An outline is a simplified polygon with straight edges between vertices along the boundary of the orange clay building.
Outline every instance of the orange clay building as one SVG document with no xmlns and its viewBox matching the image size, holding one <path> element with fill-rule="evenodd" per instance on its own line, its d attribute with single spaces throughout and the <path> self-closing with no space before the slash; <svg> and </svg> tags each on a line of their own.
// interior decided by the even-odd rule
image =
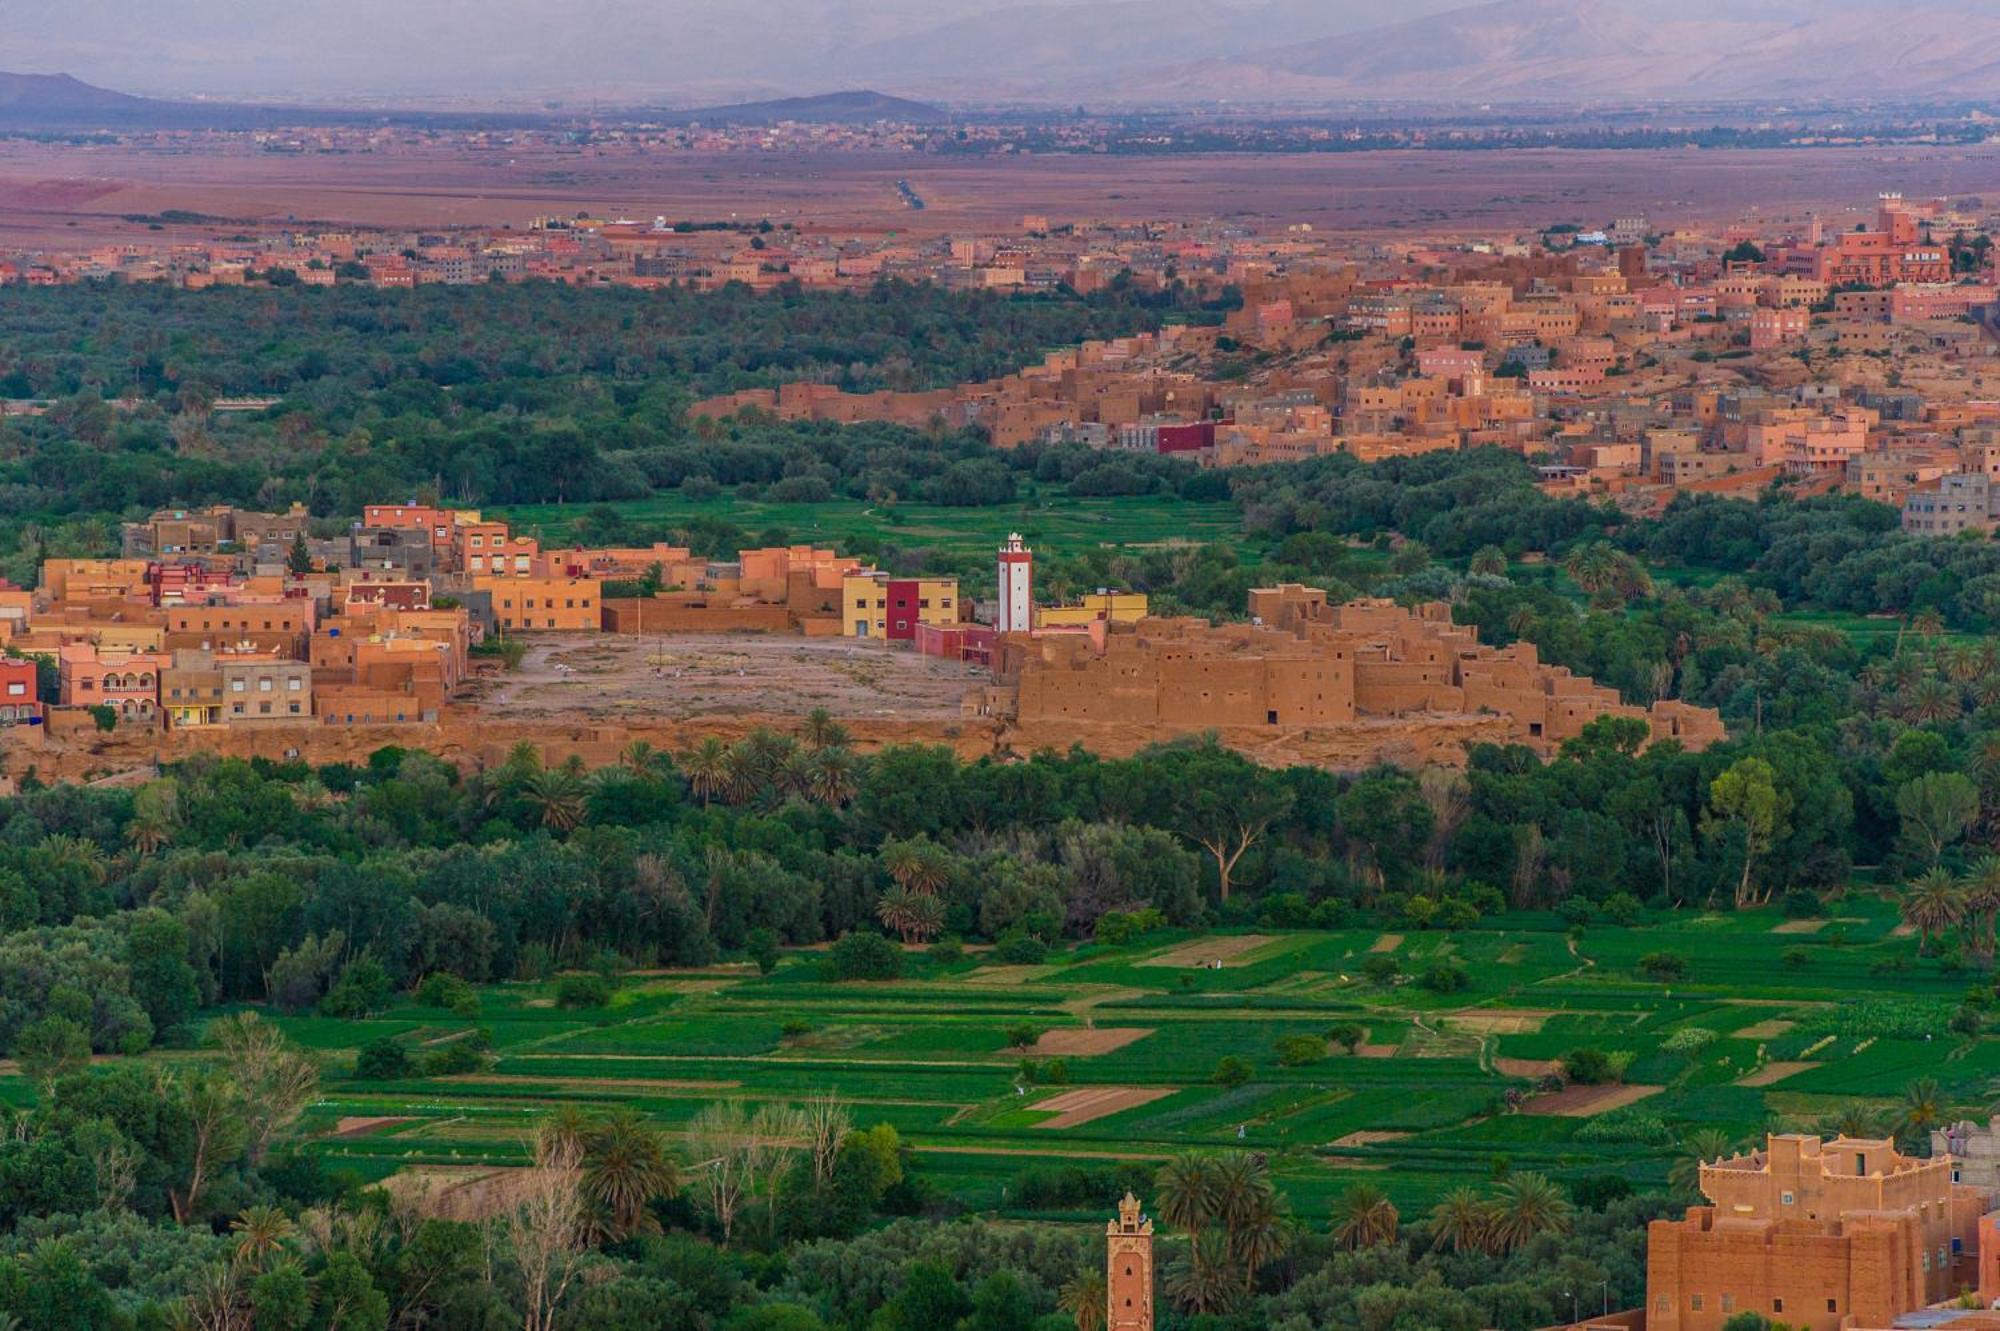
<svg viewBox="0 0 2000 1331">
<path fill-rule="evenodd" d="M 602 627 L 601 583 L 597 579 L 475 576 L 472 583 L 477 591 L 491 594 L 493 615 L 502 628 L 509 631 L 599 631 Z"/>
<path fill-rule="evenodd" d="M 1712 1204 L 1690 1208 L 1683 1220 L 1655 1220 L 1648 1232 L 1647 1331 L 1717 1331 L 1733 1316 L 1750 1311 L 1810 1331 L 1893 1327 L 1903 1315 L 1955 1296 L 1978 1281 L 1981 1222 L 1990 1194 L 1952 1181 L 1952 1159 L 1903 1157 L 1888 1140 L 1770 1135 L 1764 1149 L 1700 1166 L 1700 1188 Z"/>
<path fill-rule="evenodd" d="M 1088 635 L 1008 636 L 1001 644 L 998 678 L 1014 687 L 1014 716 L 1023 725 L 1140 727 L 1158 738 L 1209 731 L 1263 731 L 1345 727 L 1378 718 L 1489 715 L 1508 719 L 1515 741 L 1548 753 L 1602 715 L 1646 719 L 1655 739 L 1673 739 L 1696 750 L 1725 736 L 1716 711 L 1665 701 L 1644 709 L 1622 703 L 1614 691 L 1540 661 L 1531 643 L 1497 649 L 1481 646 L 1472 630 L 1451 624 L 1447 605 L 1431 604 L 1412 612 L 1380 599 L 1330 606 L 1322 590 L 1290 584 L 1249 593 L 1250 624 L 1215 625 L 1200 619 L 1146 619 L 1133 626 L 1110 625 L 1100 644 Z"/>
</svg>

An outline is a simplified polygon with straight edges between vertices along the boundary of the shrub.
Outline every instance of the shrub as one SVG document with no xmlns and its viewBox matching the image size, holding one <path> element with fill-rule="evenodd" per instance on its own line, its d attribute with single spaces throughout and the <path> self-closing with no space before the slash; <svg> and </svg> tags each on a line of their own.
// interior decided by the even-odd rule
<svg viewBox="0 0 2000 1331">
<path fill-rule="evenodd" d="M 1342 1022 L 1328 1029 L 1324 1037 L 1329 1041 L 1341 1045 L 1350 1055 L 1354 1054 L 1365 1036 L 1365 1030 L 1356 1022 Z"/>
<path fill-rule="evenodd" d="M 1043 1033 L 1043 1028 L 1029 1023 L 1017 1023 L 1006 1028 L 1006 1037 L 1009 1047 L 1017 1049 L 1028 1049 L 1037 1043 Z"/>
<path fill-rule="evenodd" d="M 1107 912 L 1096 920 L 1093 931 L 1094 941 L 1111 946 L 1122 945 L 1146 934 L 1166 927 L 1168 921 L 1161 911 L 1151 907 L 1129 912 Z"/>
<path fill-rule="evenodd" d="M 1038 965 L 1044 962 L 1048 954 L 1048 947 L 1042 940 L 1024 932 L 1012 932 L 999 939 L 991 954 L 998 963 L 1010 965 Z"/>
<path fill-rule="evenodd" d="M 1597 1085 L 1613 1080 L 1610 1056 L 1599 1050 L 1588 1048 L 1579 1048 L 1564 1056 L 1563 1062 L 1565 1074 L 1570 1082 L 1586 1085 Z"/>
<path fill-rule="evenodd" d="M 1567 924 L 1573 927 L 1580 927 L 1591 923 L 1596 915 L 1596 909 L 1589 900 L 1581 896 L 1574 895 L 1567 898 L 1556 907 L 1556 914 Z"/>
<path fill-rule="evenodd" d="M 870 932 L 850 932 L 835 942 L 828 952 L 828 965 L 834 980 L 882 980 L 899 978 L 903 972 L 904 957 L 899 948 L 884 936 Z"/>
<path fill-rule="evenodd" d="M 348 963 L 341 976 L 319 1005 L 320 1012 L 326 1016 L 350 1019 L 366 1016 L 387 1007 L 392 991 L 387 973 L 381 963 L 365 951 Z"/>
<path fill-rule="evenodd" d="M 780 1032 L 782 1037 L 788 1039 L 794 1039 L 810 1033 L 814 1029 L 813 1025 L 809 1020 L 794 1017 L 786 1019 L 781 1025 Z"/>
<path fill-rule="evenodd" d="M 1638 922 L 1644 912 L 1644 907 L 1637 897 L 1627 892 L 1619 892 L 1607 898 L 1602 904 L 1601 913 L 1606 920 L 1615 926 L 1628 927 Z"/>
<path fill-rule="evenodd" d="M 1655 1145 L 1671 1144 L 1675 1135 L 1658 1116 L 1621 1110 L 1587 1119 L 1574 1135 L 1574 1140 L 1581 1142 L 1604 1143 L 1637 1143 Z"/>
<path fill-rule="evenodd" d="M 1433 920 L 1436 927 L 1446 930 L 1455 931 L 1471 928 L 1479 922 L 1481 912 L 1472 902 L 1459 898 L 1451 898 L 1440 903 Z"/>
<path fill-rule="evenodd" d="M 1226 1088 L 1233 1088 L 1241 1086 L 1248 1082 L 1254 1074 L 1254 1069 L 1248 1061 L 1238 1056 L 1228 1055 L 1218 1060 L 1212 1078 L 1215 1083 Z"/>
<path fill-rule="evenodd" d="M 449 972 L 438 971 L 428 975 L 418 986 L 415 996 L 420 1006 L 449 1011 L 465 1017 L 477 1016 L 480 1006 L 478 995 L 471 985 L 462 978 Z"/>
<path fill-rule="evenodd" d="M 423 1075 L 435 1077 L 470 1074 L 485 1067 L 485 1060 L 470 1040 L 461 1039 L 440 1046 L 420 1054 L 419 1065 Z"/>
<path fill-rule="evenodd" d="M 114 730 L 118 721 L 118 714 L 113 706 L 101 704 L 88 706 L 88 710 L 98 730 L 108 732 Z"/>
<path fill-rule="evenodd" d="M 958 938 L 945 938 L 932 943 L 927 955 L 933 964 L 940 967 L 954 966 L 964 960 L 965 954 L 963 943 Z"/>
<path fill-rule="evenodd" d="M 1060 1058 L 1051 1058 L 1044 1063 L 1041 1070 L 1041 1080 L 1048 1085 L 1064 1085 L 1068 1083 L 1069 1077 L 1066 1061 Z"/>
<path fill-rule="evenodd" d="M 1674 1032 L 1660 1045 L 1664 1053 L 1690 1055 L 1697 1054 L 1709 1047 L 1718 1038 L 1717 1031 L 1698 1027 L 1686 1027 Z"/>
<path fill-rule="evenodd" d="M 1465 990 L 1469 985 L 1469 973 L 1464 965 L 1454 960 L 1444 960 L 1433 965 L 1424 972 L 1419 982 L 1427 989 L 1440 994 L 1456 993 Z"/>
<path fill-rule="evenodd" d="M 1638 959 L 1637 968 L 1642 974 L 1657 981 L 1677 980 L 1684 977 L 1688 970 L 1687 958 L 1673 951 L 1662 950 L 1645 954 Z"/>
<path fill-rule="evenodd" d="M 1811 949 L 1801 946 L 1795 946 L 1785 949 L 1780 958 L 1787 969 L 1795 971 L 1805 969 L 1812 961 Z"/>
<path fill-rule="evenodd" d="M 1825 912 L 1824 902 L 1817 892 L 1805 887 L 1794 887 L 1785 893 L 1782 899 L 1782 912 L 1788 919 L 1808 919 L 1823 916 Z"/>
<path fill-rule="evenodd" d="M 1362 973 L 1371 983 L 1385 987 L 1392 983 L 1401 974 L 1401 965 L 1394 956 L 1384 953 L 1371 953 L 1363 962 L 1361 966 Z"/>
<path fill-rule="evenodd" d="M 601 1008 L 610 1004 L 613 992 L 613 983 L 603 976 L 592 974 L 572 974 L 563 976 L 558 982 L 556 997 L 557 1005 L 566 1009 Z"/>
<path fill-rule="evenodd" d="M 368 1080 L 391 1080 L 405 1076 L 409 1070 L 409 1060 L 405 1048 L 393 1037 L 383 1036 L 362 1047 L 358 1055 L 355 1067 L 355 1077 Z"/>
<path fill-rule="evenodd" d="M 1301 1034 L 1294 1034 L 1282 1037 L 1275 1042 L 1274 1051 L 1281 1066 L 1290 1067 L 1305 1066 L 1323 1060 L 1327 1051 L 1326 1041 L 1322 1038 Z"/>
<path fill-rule="evenodd" d="M 779 946 L 776 934 L 768 928 L 759 928 L 751 932 L 746 941 L 746 953 L 757 965 L 760 975 L 768 976 L 776 969 L 779 958 Z"/>
</svg>

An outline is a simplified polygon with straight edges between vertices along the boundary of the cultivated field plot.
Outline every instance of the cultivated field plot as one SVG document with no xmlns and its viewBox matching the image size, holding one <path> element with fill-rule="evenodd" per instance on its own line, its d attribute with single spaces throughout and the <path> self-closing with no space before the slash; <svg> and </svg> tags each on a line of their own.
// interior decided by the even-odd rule
<svg viewBox="0 0 2000 1331">
<path fill-rule="evenodd" d="M 691 501 L 670 494 L 612 505 L 621 515 L 635 522 L 673 526 L 698 518 L 730 522 L 754 534 L 780 528 L 790 541 L 837 545 L 842 551 L 873 550 L 885 543 L 906 550 L 926 549 L 977 562 L 988 573 L 994 549 L 1011 533 L 1020 533 L 1032 547 L 1057 555 L 1099 548 L 1144 548 L 1171 544 L 1223 542 L 1244 550 L 1240 513 L 1232 502 L 1185 502 L 1164 506 L 1149 498 L 1074 498 L 1067 495 L 1025 495 L 1019 504 L 984 508 L 948 508 L 906 502 L 889 505 L 848 501 L 808 504 L 777 504 L 731 498 Z M 546 542 L 567 542 L 589 508 L 583 505 L 523 505 L 496 511 L 518 530 L 539 535 Z"/>
<path fill-rule="evenodd" d="M 399 1004 L 372 1020 L 278 1017 L 291 1036 L 327 1057 L 326 1092 L 308 1121 L 327 1164 L 377 1179 L 412 1173 L 411 1187 L 448 1187 L 469 1210 L 504 1192 L 504 1167 L 521 1163 L 531 1125 L 559 1106 L 629 1105 L 678 1135 L 708 1103 L 736 1099 L 751 1108 L 836 1092 L 860 1125 L 892 1124 L 928 1183 L 978 1208 L 1005 1211 L 1024 1170 L 1145 1168 L 1185 1148 L 1267 1152 L 1300 1212 L 1316 1221 L 1357 1177 L 1381 1184 L 1407 1214 L 1500 1160 L 1570 1181 L 1611 1173 L 1639 1182 L 1662 1180 L 1689 1131 L 1711 1126 L 1745 1142 L 1777 1120 L 1809 1126 L 1858 1101 L 1889 1108 L 1916 1077 L 1936 1076 L 1953 1111 L 1982 1107 L 2000 1069 L 2000 1037 L 1954 1034 L 1950 1023 L 1968 981 L 1919 956 L 1884 902 L 1851 900 L 1820 930 L 1779 933 L 1775 911 L 1729 916 L 1682 912 L 1649 926 L 1588 928 L 1572 939 L 1554 916 L 1515 915 L 1460 934 L 1406 929 L 1385 949 L 1382 930 L 1159 933 L 1120 947 L 1076 946 L 1032 967 L 998 967 L 973 955 L 943 963 L 914 950 L 900 981 L 833 983 L 821 949 L 789 952 L 768 977 L 745 965 L 627 976 L 603 1009 L 563 1010 L 551 981 L 484 986 L 476 1017 Z M 481 1031 L 491 1047 L 484 1066 L 465 1074 L 372 1083 L 348 1075 L 355 1049 L 386 1034 L 418 1053 Z M 1579 1051 L 1607 1056 L 1617 1072 L 1550 1090 Z M 1421 977 L 1446 960 L 1463 965 L 1467 987 L 1439 993 Z M 1686 966 L 1671 982 L 1647 977 L 1639 958 L 1676 953 Z M 1368 978 L 1360 963 L 1388 955 L 1402 968 L 1394 979 Z M 0 1077 L 0 1098 L 20 1100 L 27 1088 Z"/>
</svg>

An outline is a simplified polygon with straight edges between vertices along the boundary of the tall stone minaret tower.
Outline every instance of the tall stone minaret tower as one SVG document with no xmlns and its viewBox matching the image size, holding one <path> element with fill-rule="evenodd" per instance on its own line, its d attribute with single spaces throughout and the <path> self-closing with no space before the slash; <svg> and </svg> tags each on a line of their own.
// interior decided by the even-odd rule
<svg viewBox="0 0 2000 1331">
<path fill-rule="evenodd" d="M 995 626 L 998 633 L 1027 633 L 1033 631 L 1032 584 L 1032 554 L 1018 533 L 1012 533 L 1000 548 L 997 567 L 998 605 Z"/>
<path fill-rule="evenodd" d="M 1120 1203 L 1118 1219 L 1107 1222 L 1107 1278 L 1108 1303 L 1106 1331 L 1154 1331 L 1154 1311 L 1153 1221 L 1141 1214 L 1141 1203 L 1129 1192 Z"/>
</svg>

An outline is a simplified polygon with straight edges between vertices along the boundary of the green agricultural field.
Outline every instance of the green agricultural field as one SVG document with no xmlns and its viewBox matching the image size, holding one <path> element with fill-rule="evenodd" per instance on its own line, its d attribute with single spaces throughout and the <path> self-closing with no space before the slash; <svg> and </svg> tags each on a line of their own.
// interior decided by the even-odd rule
<svg viewBox="0 0 2000 1331">
<path fill-rule="evenodd" d="M 1299 1211 L 1317 1219 L 1354 1180 L 1379 1182 L 1406 1211 L 1423 1208 L 1454 1184 L 1505 1169 L 1537 1169 L 1571 1182 L 1606 1174 L 1649 1185 L 1663 1180 L 1688 1132 L 1712 1126 L 1743 1142 L 1776 1125 L 1806 1128 L 1858 1102 L 1890 1113 L 1911 1081 L 1934 1076 L 1953 1110 L 1982 1108 L 2000 1072 L 2000 1036 L 1967 1033 L 1955 1016 L 1970 981 L 1921 957 L 1881 901 L 1849 898 L 1830 920 L 1790 924 L 1772 910 L 1724 916 L 1687 911 L 1644 925 L 1566 933 L 1552 917 L 1510 916 L 1497 928 L 1459 932 L 1162 933 L 1119 948 L 1085 946 L 1054 955 L 1022 983 L 1000 983 L 975 955 L 945 966 L 917 957 L 902 981 L 838 984 L 822 974 L 823 953 L 791 953 L 769 977 L 744 964 L 709 968 L 696 983 L 654 973 L 627 978 L 604 1009 L 563 1010 L 550 983 L 488 986 L 476 1016 L 419 1008 L 406 999 L 371 1020 L 277 1017 L 289 1034 L 330 1060 L 323 1098 L 309 1119 L 326 1162 L 379 1179 L 406 1165 L 518 1163 L 530 1124 L 559 1106 L 630 1105 L 676 1134 L 711 1100 L 783 1105 L 832 1091 L 861 1125 L 892 1124 L 931 1186 L 974 1207 L 1030 1216 L 1009 1201 L 1011 1180 L 1036 1167 L 1147 1168 L 1185 1148 L 1268 1152 Z M 484 1030 L 492 1049 L 474 1073 L 371 1082 L 351 1076 L 353 1050 L 388 1035 L 417 1057 Z M 1598 1050 L 1623 1066 L 1622 1083 L 1536 1094 L 1537 1082 L 1576 1050 Z M 1420 978 L 1445 959 L 1471 972 L 1463 991 L 1435 993 Z M 1683 959 L 1677 977 L 1650 976 L 1642 960 L 1667 952 Z M 1361 1032 L 1352 1056 L 1332 1037 L 1350 1025 Z M 7 1077 L 0 1100 L 24 1100 L 27 1087 Z M 1238 1076 L 1217 1078 L 1222 1059 L 1238 1060 Z M 1394 957 L 1398 976 L 1364 964 Z"/>
<path fill-rule="evenodd" d="M 1009 532 L 1021 532 L 1029 544 L 1054 556 L 1101 548 L 1133 548 L 1180 542 L 1225 543 L 1245 552 L 1238 508 L 1227 502 L 1179 502 L 1165 506 L 1153 498 L 1071 498 L 1056 488 L 1026 493 L 1018 503 L 989 507 L 943 507 L 907 502 L 880 505 L 851 500 L 812 504 L 779 504 L 724 497 L 692 502 L 671 494 L 611 506 L 630 521 L 673 527 L 698 519 L 729 522 L 754 535 L 781 528 L 790 542 L 828 543 L 844 551 L 892 545 L 903 549 L 930 548 L 952 559 L 986 561 Z M 494 515 L 549 543 L 565 542 L 592 506 L 544 504 L 499 508 Z"/>
</svg>

